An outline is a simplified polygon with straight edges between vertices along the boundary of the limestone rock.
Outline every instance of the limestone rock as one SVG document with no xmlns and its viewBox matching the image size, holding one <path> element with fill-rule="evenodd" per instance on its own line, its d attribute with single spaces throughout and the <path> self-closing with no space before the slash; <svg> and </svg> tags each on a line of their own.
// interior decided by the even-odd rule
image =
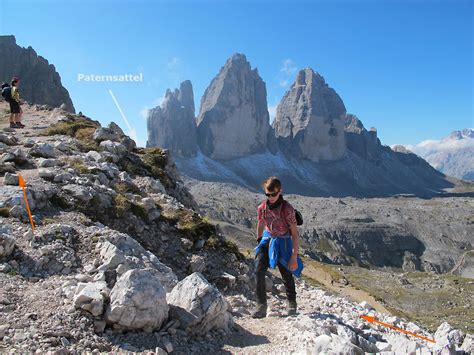
<svg viewBox="0 0 474 355">
<path fill-rule="evenodd" d="M 0 36 L 0 56 L 2 60 L 0 67 L 0 78 L 10 80 L 12 73 L 20 78 L 21 82 L 20 92 L 23 99 L 31 103 L 52 105 L 54 107 L 60 107 L 64 102 L 64 108 L 70 112 L 75 112 L 74 107 L 68 92 L 61 83 L 61 79 L 54 66 L 44 58 L 38 55 L 32 47 L 24 48 L 17 45 L 15 37 L 11 35 L 6 36 Z"/>
<path fill-rule="evenodd" d="M 166 92 L 165 99 L 161 105 L 152 109 L 148 112 L 147 122 L 148 136 L 147 147 L 160 147 L 168 149 L 175 155 L 179 157 L 191 157 L 196 155 L 197 145 L 195 114 L 192 83 L 188 80 L 181 83 L 180 88 L 172 92 L 168 89 Z"/>
<path fill-rule="evenodd" d="M 222 329 L 227 332 L 233 324 L 232 316 L 228 311 L 228 303 L 220 292 L 206 280 L 201 273 L 195 272 L 179 282 L 168 296 L 167 300 L 170 307 L 170 314 L 171 318 L 178 319 L 182 327 L 194 334 L 205 335 L 210 329 Z"/>
<path fill-rule="evenodd" d="M 315 72 L 309 67 L 298 72 L 296 80 L 285 94 L 277 109 L 276 117 L 272 125 L 282 150 L 294 156 L 315 161 L 332 161 L 342 159 L 346 153 L 344 130 L 344 121 L 346 110 L 343 102 L 337 93 L 327 85 L 323 77 Z"/>
<path fill-rule="evenodd" d="M 11 255 L 14 249 L 15 245 L 15 241 L 14 237 L 0 230 L 0 258 L 5 257 Z"/>
<path fill-rule="evenodd" d="M 104 308 L 104 296 L 108 295 L 109 291 L 105 282 L 95 282 L 93 283 L 80 283 L 77 287 L 76 294 L 74 297 L 74 306 L 78 309 L 82 309 L 90 313 L 94 316 L 99 316 L 103 314 Z"/>
<path fill-rule="evenodd" d="M 12 146 L 17 144 L 17 138 L 16 140 L 15 136 L 6 134 L 4 133 L 0 133 L 0 142 L 5 144 L 9 146 Z"/>
<path fill-rule="evenodd" d="M 19 178 L 17 174 L 12 174 L 7 172 L 4 176 L 4 184 L 7 185 L 11 185 L 18 186 L 19 182 Z"/>
<path fill-rule="evenodd" d="M 443 322 L 438 328 L 435 333 L 434 338 L 437 344 L 442 347 L 454 350 L 456 347 L 461 346 L 464 338 L 464 334 L 460 331 L 455 329 L 447 322 Z"/>
<path fill-rule="evenodd" d="M 107 235 L 105 241 L 98 243 L 98 247 L 102 264 L 99 268 L 99 271 L 104 272 L 108 270 L 116 270 L 119 276 L 132 269 L 140 269 L 151 268 L 157 270 L 160 281 L 166 292 L 170 292 L 178 281 L 177 277 L 169 267 L 160 262 L 156 256 L 142 247 L 139 243 L 129 236 L 125 234 L 115 232 Z"/>
<path fill-rule="evenodd" d="M 252 69 L 244 54 L 234 54 L 221 69 L 219 73 L 212 81 L 206 90 L 201 100 L 201 108 L 197 120 L 198 141 L 201 151 L 212 159 L 225 160 L 242 157 L 246 155 L 264 152 L 267 146 L 268 133 L 270 129 L 266 97 L 267 96 L 265 82 L 260 78 L 257 69 Z"/>
<path fill-rule="evenodd" d="M 117 141 L 119 140 L 119 136 L 111 129 L 103 127 L 99 127 L 101 128 L 96 129 L 92 137 L 95 141 L 100 143 L 100 142 L 109 140 L 112 141 Z"/>
<path fill-rule="evenodd" d="M 123 144 L 109 140 L 105 140 L 100 143 L 100 147 L 101 147 L 105 150 L 119 157 L 120 156 L 124 155 L 127 151 L 127 149 Z"/>
<path fill-rule="evenodd" d="M 165 291 L 160 282 L 161 277 L 158 271 L 153 269 L 134 269 L 126 272 L 118 279 L 110 294 L 110 305 L 106 314 L 107 321 L 121 326 L 127 329 L 143 329 L 149 331 L 159 329 L 168 316 L 169 307 L 166 302 L 166 296 Z"/>
<path fill-rule="evenodd" d="M 51 145 L 48 143 L 37 143 L 39 144 L 35 144 L 29 151 L 29 154 L 36 157 L 49 158 L 54 158 L 58 155 L 58 151 Z"/>
</svg>

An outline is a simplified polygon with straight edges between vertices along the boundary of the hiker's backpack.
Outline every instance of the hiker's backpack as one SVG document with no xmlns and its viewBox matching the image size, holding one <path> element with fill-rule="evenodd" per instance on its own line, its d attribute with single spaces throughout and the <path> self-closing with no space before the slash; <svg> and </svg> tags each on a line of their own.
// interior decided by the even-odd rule
<svg viewBox="0 0 474 355">
<path fill-rule="evenodd" d="M 7 83 L 3 83 L 1 86 L 1 94 L 4 99 L 8 102 L 10 103 L 12 99 L 12 97 L 11 86 Z"/>
<path fill-rule="evenodd" d="M 299 226 L 303 224 L 303 219 L 302 215 L 298 210 L 294 208 L 296 221 L 297 221 L 297 225 Z M 288 202 L 285 199 L 282 203 L 282 207 L 280 211 L 280 219 L 281 217 L 282 211 L 284 216 L 285 214 L 286 207 Z M 264 204 L 264 214 L 265 214 L 267 207 L 267 201 L 265 201 Z"/>
</svg>

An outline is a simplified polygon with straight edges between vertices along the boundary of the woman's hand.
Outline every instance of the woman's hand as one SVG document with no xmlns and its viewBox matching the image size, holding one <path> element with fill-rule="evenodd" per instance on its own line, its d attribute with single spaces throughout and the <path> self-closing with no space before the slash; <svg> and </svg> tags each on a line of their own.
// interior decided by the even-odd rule
<svg viewBox="0 0 474 355">
<path fill-rule="evenodd" d="M 291 258 L 290 259 L 288 264 L 288 268 L 292 271 L 296 270 L 298 266 L 297 263 L 297 254 L 292 254 Z"/>
</svg>

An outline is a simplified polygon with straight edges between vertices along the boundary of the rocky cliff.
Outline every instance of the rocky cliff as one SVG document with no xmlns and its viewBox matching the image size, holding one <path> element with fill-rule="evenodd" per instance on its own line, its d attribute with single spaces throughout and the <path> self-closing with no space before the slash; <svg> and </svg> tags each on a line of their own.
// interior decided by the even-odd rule
<svg viewBox="0 0 474 355">
<path fill-rule="evenodd" d="M 376 163 L 381 161 L 382 153 L 383 149 L 380 141 L 377 137 L 377 131 L 374 127 L 367 131 L 360 120 L 355 115 L 347 114 L 345 120 L 345 126 L 344 130 L 345 132 L 347 149 L 348 149 L 365 160 L 371 161 Z"/>
<path fill-rule="evenodd" d="M 329 87 L 322 76 L 316 73 L 311 68 L 307 68 L 298 72 L 296 80 L 285 94 L 277 108 L 276 118 L 272 124 L 281 149 L 297 158 L 315 161 L 331 161 L 338 160 L 344 157 L 346 152 L 344 129 L 344 122 L 346 111 L 344 104 L 335 90 Z"/>
<path fill-rule="evenodd" d="M 40 104 L 46 104 L 55 107 L 59 107 L 64 104 L 63 108 L 70 112 L 75 112 L 74 106 L 67 90 L 62 86 L 60 77 L 54 66 L 44 58 L 38 55 L 32 47 L 24 48 L 17 45 L 15 37 L 11 35 L 9 36 L 0 36 L 0 82 L 9 82 L 14 75 L 21 79 L 20 88 L 21 97 L 29 103 Z"/>
<path fill-rule="evenodd" d="M 201 100 L 201 106 L 197 121 L 198 141 L 201 151 L 212 159 L 221 160 L 227 160 L 264 152 L 267 147 L 268 136 L 270 128 L 266 97 L 266 89 L 264 81 L 260 78 L 257 69 L 252 69 L 244 54 L 234 54 L 225 64 L 207 88 Z"/>
<path fill-rule="evenodd" d="M 158 107 L 152 109 L 148 112 L 147 123 L 148 136 L 147 147 L 162 147 L 171 150 L 174 155 L 181 157 L 191 157 L 195 156 L 197 148 L 197 137 L 195 117 L 194 96 L 191 82 L 188 80 L 181 83 L 179 91 L 177 88 L 174 92 L 167 90 L 163 103 Z"/>
</svg>

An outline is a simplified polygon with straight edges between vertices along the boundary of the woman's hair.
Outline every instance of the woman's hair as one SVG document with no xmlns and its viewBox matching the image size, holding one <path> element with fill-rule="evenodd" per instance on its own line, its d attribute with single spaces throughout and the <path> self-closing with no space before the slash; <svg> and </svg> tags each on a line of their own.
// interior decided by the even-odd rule
<svg viewBox="0 0 474 355">
<path fill-rule="evenodd" d="M 18 83 L 19 79 L 15 77 L 13 78 L 12 78 L 11 82 L 11 86 L 14 86 Z"/>
<path fill-rule="evenodd" d="M 276 191 L 280 189 L 281 189 L 281 183 L 279 179 L 277 177 L 273 176 L 268 178 L 262 183 L 262 187 L 264 190 L 271 191 Z"/>
</svg>

